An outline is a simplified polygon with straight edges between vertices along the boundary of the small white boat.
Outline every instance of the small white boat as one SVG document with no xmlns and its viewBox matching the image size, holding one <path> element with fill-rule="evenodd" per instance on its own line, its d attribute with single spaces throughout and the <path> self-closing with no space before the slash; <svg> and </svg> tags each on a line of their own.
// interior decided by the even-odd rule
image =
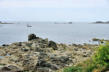
<svg viewBox="0 0 109 72">
<path fill-rule="evenodd" d="M 27 27 L 33 27 L 31 25 L 27 24 Z"/>
</svg>

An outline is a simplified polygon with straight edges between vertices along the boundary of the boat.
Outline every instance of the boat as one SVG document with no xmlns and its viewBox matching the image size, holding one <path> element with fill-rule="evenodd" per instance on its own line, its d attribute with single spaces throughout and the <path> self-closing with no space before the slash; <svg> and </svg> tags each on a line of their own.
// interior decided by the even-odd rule
<svg viewBox="0 0 109 72">
<path fill-rule="evenodd" d="M 27 27 L 33 27 L 31 25 L 27 24 Z"/>
</svg>

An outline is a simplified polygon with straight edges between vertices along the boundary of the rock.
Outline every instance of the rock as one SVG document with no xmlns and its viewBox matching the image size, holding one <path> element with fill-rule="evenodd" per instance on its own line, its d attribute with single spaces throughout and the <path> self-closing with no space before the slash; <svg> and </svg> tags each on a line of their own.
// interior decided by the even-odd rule
<svg viewBox="0 0 109 72">
<path fill-rule="evenodd" d="M 79 45 L 75 44 L 73 44 L 71 45 L 77 47 Z"/>
<path fill-rule="evenodd" d="M 23 64 L 22 62 L 23 68 L 25 70 L 30 70 L 30 71 L 34 69 L 36 64 L 37 64 L 37 59 L 38 61 L 37 56 L 37 54 L 36 56 L 34 52 L 33 54 L 31 54 L 25 55 L 24 59 L 22 60 Z"/>
<path fill-rule="evenodd" d="M 16 46 L 22 46 L 22 42 L 17 42 L 19 43 L 12 43 Z"/>
<path fill-rule="evenodd" d="M 75 51 L 78 51 L 78 48 L 74 48 Z"/>
<path fill-rule="evenodd" d="M 37 72 L 50 72 L 50 69 L 46 67 L 44 68 L 39 68 L 38 67 Z M 52 72 L 52 71 L 51 70 L 51 72 Z"/>
<path fill-rule="evenodd" d="M 1 68 L 0 67 L 0 72 L 22 72 L 22 70 L 15 66 L 11 65 L 7 66 L 5 66 Z"/>
<path fill-rule="evenodd" d="M 4 44 L 1 46 L 8 46 L 10 45 Z"/>
<path fill-rule="evenodd" d="M 28 41 L 35 40 L 33 39 L 37 39 L 40 38 L 35 36 L 37 35 L 33 34 L 30 34 L 28 37 Z"/>
<path fill-rule="evenodd" d="M 53 41 L 49 41 L 48 47 L 51 47 L 55 50 L 59 49 L 58 48 L 55 42 Z"/>
<path fill-rule="evenodd" d="M 20 42 L 16 45 L 21 46 L 22 46 L 22 42 Z"/>
<path fill-rule="evenodd" d="M 41 43 L 46 44 L 48 44 L 48 39 L 43 39 L 41 42 Z"/>
<path fill-rule="evenodd" d="M 92 41 L 100 41 L 100 39 L 94 38 L 93 37 Z"/>
<path fill-rule="evenodd" d="M 39 46 L 40 44 L 40 48 L 47 48 L 48 44 L 46 44 L 40 43 Z"/>
<path fill-rule="evenodd" d="M 49 57 L 46 53 L 42 52 L 40 52 L 40 54 L 38 58 L 39 60 L 42 59 L 43 59 L 43 60 L 48 58 Z"/>
<path fill-rule="evenodd" d="M 17 67 L 12 65 L 8 65 L 10 66 L 6 67 L 13 71 L 20 71 L 22 70 Z"/>
<path fill-rule="evenodd" d="M 72 60 L 70 60 L 70 58 L 66 56 L 62 56 L 60 57 L 51 57 L 51 59 L 50 59 L 52 63 L 53 63 L 61 67 L 65 67 L 67 63 L 68 64 L 72 62 Z"/>
<path fill-rule="evenodd" d="M 35 50 L 35 52 L 43 52 L 43 49 L 42 49 L 38 47 L 36 47 Z"/>
<path fill-rule="evenodd" d="M 6 52 L 5 51 L 0 49 L 0 56 L 5 56 L 6 54 Z"/>
<path fill-rule="evenodd" d="M 21 50 L 25 52 L 29 51 L 29 48 L 25 47 L 27 48 L 21 48 Z"/>
<path fill-rule="evenodd" d="M 19 58 L 17 56 L 13 55 L 12 54 L 10 58 L 9 56 L 10 61 L 15 62 L 17 62 Z"/>
<path fill-rule="evenodd" d="M 48 68 L 54 70 L 58 70 L 58 67 L 57 66 L 47 62 L 44 60 L 39 60 L 37 63 L 35 68 L 36 70 L 42 68 Z"/>
</svg>

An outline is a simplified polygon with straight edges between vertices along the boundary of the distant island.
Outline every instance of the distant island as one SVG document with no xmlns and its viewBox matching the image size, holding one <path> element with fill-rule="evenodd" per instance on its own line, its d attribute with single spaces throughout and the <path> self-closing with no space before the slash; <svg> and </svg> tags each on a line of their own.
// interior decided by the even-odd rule
<svg viewBox="0 0 109 72">
<path fill-rule="evenodd" d="M 109 21 L 104 22 L 102 21 L 97 21 L 93 23 L 98 24 L 109 24 Z"/>
<path fill-rule="evenodd" d="M 4 22 L 0 21 L 0 24 L 12 24 L 14 23 Z"/>
<path fill-rule="evenodd" d="M 56 22 L 53 24 L 73 24 L 73 22 Z"/>
</svg>

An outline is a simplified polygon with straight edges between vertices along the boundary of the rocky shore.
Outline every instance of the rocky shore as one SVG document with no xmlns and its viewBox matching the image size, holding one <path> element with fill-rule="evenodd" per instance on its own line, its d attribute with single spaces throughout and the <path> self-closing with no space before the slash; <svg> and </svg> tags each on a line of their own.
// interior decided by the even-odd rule
<svg viewBox="0 0 109 72">
<path fill-rule="evenodd" d="M 95 48 L 99 47 L 97 46 L 99 45 L 83 44 L 85 45 L 75 44 L 69 44 L 71 45 L 64 44 L 60 44 L 53 42 L 55 41 L 50 41 L 47 39 L 43 39 L 33 34 L 30 34 L 28 37 L 28 41 L 26 42 L 21 42 L 13 43 L 9 45 L 5 45 L 5 44 L 1 46 L 0 47 L 0 72 L 57 72 L 57 70 L 59 70 L 65 67 L 66 67 L 70 66 L 75 65 L 86 60 L 91 57 L 94 53 L 95 52 Z"/>
</svg>

